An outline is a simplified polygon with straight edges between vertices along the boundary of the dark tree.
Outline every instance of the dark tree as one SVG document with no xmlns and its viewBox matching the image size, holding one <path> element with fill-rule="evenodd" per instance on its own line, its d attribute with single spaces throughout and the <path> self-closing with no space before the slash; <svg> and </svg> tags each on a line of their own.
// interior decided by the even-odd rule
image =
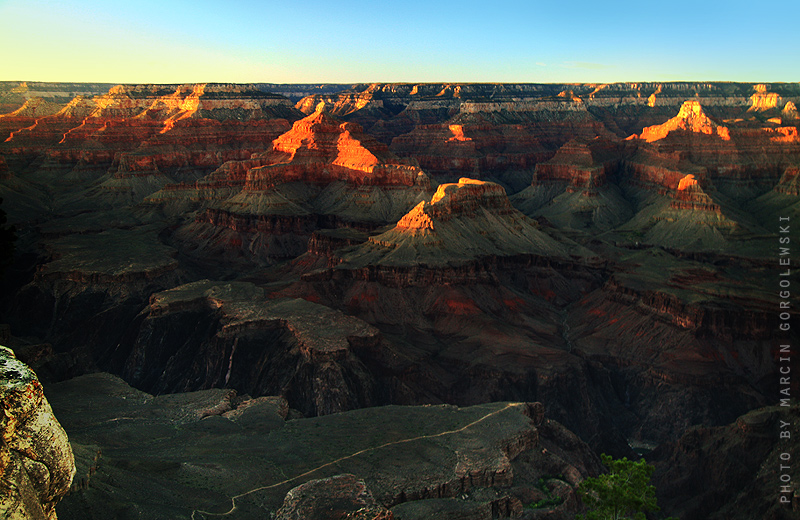
<svg viewBox="0 0 800 520">
<path fill-rule="evenodd" d="M 14 226 L 8 227 L 5 226 L 7 219 L 5 211 L 0 207 L 0 275 L 1 277 L 5 270 L 12 262 L 14 250 L 14 242 L 16 239 L 15 230 Z M 3 199 L 0 198 L 0 205 L 2 205 Z"/>
</svg>

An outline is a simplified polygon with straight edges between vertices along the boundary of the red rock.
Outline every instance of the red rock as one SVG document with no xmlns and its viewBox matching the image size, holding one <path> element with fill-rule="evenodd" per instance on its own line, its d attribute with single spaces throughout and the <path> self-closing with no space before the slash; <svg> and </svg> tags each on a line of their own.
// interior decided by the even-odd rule
<svg viewBox="0 0 800 520">
<path fill-rule="evenodd" d="M 695 100 L 690 100 L 684 102 L 677 116 L 661 125 L 645 128 L 642 132 L 640 138 L 648 142 L 656 141 L 664 138 L 672 132 L 679 131 L 685 131 L 704 134 L 718 137 L 724 140 L 730 140 L 730 134 L 728 128 L 718 125 L 705 114 L 699 102 Z"/>
<path fill-rule="evenodd" d="M 780 95 L 773 92 L 768 92 L 768 86 L 764 84 L 759 84 L 754 86 L 755 93 L 750 97 L 751 107 L 747 110 L 756 112 L 765 111 L 777 108 L 782 102 Z"/>
</svg>

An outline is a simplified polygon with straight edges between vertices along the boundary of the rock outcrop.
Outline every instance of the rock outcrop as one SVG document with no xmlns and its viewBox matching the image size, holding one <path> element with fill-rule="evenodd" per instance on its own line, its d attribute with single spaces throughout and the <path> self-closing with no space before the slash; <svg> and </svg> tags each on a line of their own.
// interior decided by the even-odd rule
<svg viewBox="0 0 800 520">
<path fill-rule="evenodd" d="M 277 512 L 275 518 L 279 520 L 337 520 L 341 519 L 378 520 L 393 520 L 394 516 L 374 499 L 363 480 L 358 480 L 353 474 L 344 474 L 322 479 L 314 480 L 298 486 L 287 493 L 282 506 Z"/>
<path fill-rule="evenodd" d="M 69 189 L 77 181 L 94 181 L 104 176 L 105 185 L 92 198 L 95 206 L 98 200 L 106 204 L 136 203 L 168 182 L 195 180 L 227 160 L 242 159 L 262 150 L 293 121 L 302 116 L 286 98 L 241 85 L 197 84 L 193 85 L 117 85 L 104 94 L 91 97 L 79 95 L 55 112 L 52 103 L 30 99 L 18 111 L 0 117 L 0 133 L 9 133 L 0 147 L 2 152 L 24 161 L 36 156 L 45 158 L 41 164 L 27 173 L 30 178 L 50 184 L 63 184 Z M 146 157 L 157 169 L 129 169 L 130 162 L 120 158 L 134 150 L 139 157 Z M 159 171 L 153 180 L 147 173 Z"/>
<path fill-rule="evenodd" d="M 512 203 L 525 214 L 532 217 L 543 217 L 560 228 L 593 231 L 604 231 L 615 228 L 627 221 L 632 215 L 632 209 L 615 182 L 623 152 L 619 144 L 600 138 L 589 141 L 573 139 L 561 147 L 554 157 L 547 161 L 537 164 L 531 185 L 511 198 Z"/>
<path fill-rule="evenodd" d="M 427 176 L 418 167 L 405 163 L 389 152 L 385 146 L 364 133 L 358 125 L 336 121 L 328 115 L 321 104 L 317 111 L 293 125 L 292 129 L 275 140 L 269 150 L 246 161 L 227 164 L 192 186 L 171 186 L 147 200 L 152 203 L 168 203 L 184 194 L 197 198 L 218 197 L 213 206 L 197 216 L 196 221 L 179 232 L 179 240 L 200 243 L 201 250 L 229 250 L 254 252 L 262 263 L 294 257 L 305 251 L 309 237 L 314 229 L 348 224 L 375 227 L 396 220 L 429 192 L 430 184 Z"/>
<path fill-rule="evenodd" d="M 371 409 L 381 405 L 442 404 L 469 407 L 494 402 L 548 402 L 548 413 L 601 452 L 631 457 L 631 445 L 650 447 L 680 437 L 695 427 L 710 431 L 770 402 L 778 372 L 769 351 L 782 301 L 775 288 L 779 218 L 800 219 L 798 83 L 728 83 L 252 85 L 94 85 L 0 82 L 0 197 L 19 238 L 0 293 L 1 336 L 35 367 L 44 384 L 91 382 L 94 394 L 81 399 L 115 411 L 77 429 L 94 432 L 75 444 L 80 474 L 67 518 L 84 518 L 94 504 L 110 504 L 106 515 L 176 518 L 245 511 L 276 512 L 290 490 L 311 481 L 377 516 L 414 519 L 443 515 L 471 518 L 517 516 L 521 506 L 556 496 L 566 499 L 560 512 L 521 511 L 522 517 L 571 517 L 576 473 L 529 449 L 505 461 L 480 438 L 460 439 L 490 451 L 457 451 L 478 464 L 468 489 L 452 480 L 459 460 L 451 446 L 424 444 L 425 453 L 443 453 L 434 470 L 410 460 L 423 482 L 390 465 L 377 476 L 334 460 L 290 442 L 292 458 L 253 453 L 249 431 L 301 433 L 299 415 L 322 428 L 340 421 L 352 430 L 370 430 L 374 416 L 390 426 L 398 409 Z M 236 454 L 249 453 L 247 467 L 192 458 L 219 446 L 218 432 Z M 146 461 L 108 446 L 142 429 L 147 423 Z M 535 427 L 541 446 L 571 460 L 591 458 L 545 444 L 547 425 Z M 690 503 L 691 485 L 679 484 L 669 504 Z M 678 462 L 688 475 L 702 473 L 700 455 Z M 121 375 L 141 389 L 124 388 L 97 370 Z M 703 504 L 741 503 L 733 492 Z M 547 466 L 549 476 L 537 487 L 533 469 Z M 108 482 L 136 485 L 117 497 Z M 330 462 L 326 470 L 283 482 Z M 273 468 L 299 468 L 283 478 Z M 416 411 L 403 420 L 426 424 Z"/>
<path fill-rule="evenodd" d="M 368 324 L 329 308 L 303 300 L 268 300 L 262 289 L 244 282 L 221 283 L 204 280 L 154 294 L 132 342 L 113 354 L 124 366 L 122 373 L 133 386 L 155 393 L 190 391 L 218 387 L 229 387 L 250 395 L 281 395 L 288 399 L 290 405 L 308 415 L 322 415 L 376 405 L 375 382 L 361 359 L 371 349 L 377 348 L 381 341 L 380 333 Z M 195 333 L 181 339 L 174 334 L 190 322 L 205 323 Z"/>
<path fill-rule="evenodd" d="M 567 259 L 569 249 L 550 237 L 538 228 L 537 224 L 512 207 L 502 187 L 494 183 L 466 178 L 461 178 L 459 183 L 441 184 L 429 202 L 422 201 L 398 221 L 394 228 L 386 232 L 369 238 L 368 242 L 343 256 L 343 263 L 340 267 L 346 269 L 360 269 L 366 266 L 393 266 L 397 267 L 422 266 L 434 267 L 463 265 L 485 257 L 506 257 L 526 255 Z"/>
<path fill-rule="evenodd" d="M 0 507 L 5 517 L 14 520 L 53 520 L 57 519 L 55 506 L 69 490 L 76 470 L 72 451 L 67 435 L 54 415 L 35 374 L 22 362 L 18 361 L 10 349 L 0 346 L 0 366 L 2 373 L 0 380 L 0 404 L 2 408 L 0 458 Z"/>
<path fill-rule="evenodd" d="M 661 125 L 653 126 L 645 128 L 642 132 L 640 138 L 648 142 L 657 141 L 666 137 L 672 132 L 681 131 L 715 136 L 723 140 L 730 140 L 730 132 L 728 128 L 719 125 L 709 118 L 704 112 L 700 103 L 695 100 L 688 100 L 682 105 L 678 115 Z"/>
<path fill-rule="evenodd" d="M 713 428 L 701 427 L 690 430 L 679 439 L 660 447 L 651 457 L 657 467 L 653 477 L 661 507 L 687 520 L 759 517 L 772 520 L 788 520 L 796 517 L 800 509 L 800 497 L 793 477 L 797 474 L 787 459 L 794 459 L 800 455 L 796 441 L 779 438 L 779 431 L 789 431 L 779 425 L 781 420 L 791 425 L 800 419 L 800 408 L 795 404 L 790 407 L 771 407 L 759 408 L 741 416 L 729 424 Z M 778 496 L 787 499 L 783 503 Z"/>
<path fill-rule="evenodd" d="M 579 512 L 574 490 L 583 478 L 600 470 L 597 459 L 574 435 L 540 414 L 541 404 L 499 403 L 463 408 L 450 406 L 380 407 L 309 419 L 284 420 L 272 410 L 255 410 L 249 422 L 234 423 L 226 417 L 250 401 L 224 389 L 155 397 L 134 390 L 108 374 L 90 374 L 54 386 L 50 397 L 67 430 L 75 430 L 75 442 L 102 448 L 102 462 L 85 488 L 67 497 L 58 507 L 64 516 L 90 519 L 117 514 L 132 504 L 152 519 L 217 515 L 233 509 L 240 518 L 262 518 L 266 510 L 284 518 L 333 518 L 330 510 L 339 510 L 342 518 L 393 518 L 386 510 L 416 502 L 423 505 L 432 500 L 452 500 L 474 510 L 488 507 L 496 518 L 516 517 L 539 492 L 538 479 L 547 474 L 561 475 L 566 493 L 565 500 L 547 508 L 559 515 Z M 99 501 L 105 505 L 102 512 L 87 505 Z M 345 516 L 371 513 L 376 516 Z"/>
</svg>

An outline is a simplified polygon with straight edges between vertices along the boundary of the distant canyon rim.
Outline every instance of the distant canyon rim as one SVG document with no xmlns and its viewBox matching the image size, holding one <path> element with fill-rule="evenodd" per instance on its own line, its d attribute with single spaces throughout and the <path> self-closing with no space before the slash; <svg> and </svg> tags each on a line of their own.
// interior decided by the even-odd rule
<svg viewBox="0 0 800 520">
<path fill-rule="evenodd" d="M 229 84 L 129 85 L 0 81 L 0 206 L 15 229 L 14 254 L 5 271 L 0 298 L 0 342 L 34 371 L 70 441 L 78 473 L 69 489 L 34 489 L 44 515 L 72 518 L 316 518 L 409 519 L 570 518 L 582 511 L 576 490 L 581 479 L 601 472 L 598 454 L 648 457 L 664 513 L 686 519 L 790 519 L 800 511 L 797 491 L 787 505 L 775 501 L 779 453 L 800 453 L 779 443 L 778 423 L 797 416 L 798 377 L 782 386 L 775 338 L 797 345 L 797 332 L 779 333 L 778 234 L 780 218 L 800 223 L 800 84 L 709 82 L 585 84 Z M 19 447 L 20 467 L 35 482 L 48 462 Z M 779 394 L 794 396 L 789 410 L 776 406 Z M 16 387 L 40 390 L 29 376 Z M 787 311 L 796 320 L 796 296 Z"/>
</svg>

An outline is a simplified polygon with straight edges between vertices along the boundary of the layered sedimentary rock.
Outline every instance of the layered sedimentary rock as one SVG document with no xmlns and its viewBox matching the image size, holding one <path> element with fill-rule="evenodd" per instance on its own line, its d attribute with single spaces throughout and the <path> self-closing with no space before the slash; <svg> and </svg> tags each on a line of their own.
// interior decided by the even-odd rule
<svg viewBox="0 0 800 520">
<path fill-rule="evenodd" d="M 726 196 L 735 200 L 747 199 L 764 192 L 775 183 L 783 169 L 788 165 L 796 163 L 800 151 L 796 128 L 792 126 L 776 126 L 746 119 L 732 119 L 729 126 L 720 125 L 705 114 L 700 102 L 693 100 L 685 102 L 677 116 L 663 124 L 643 129 L 640 139 L 656 144 L 657 153 L 667 153 L 706 169 L 709 177 Z"/>
<path fill-rule="evenodd" d="M 748 409 L 763 404 L 770 374 L 776 369 L 770 354 L 770 339 L 777 324 L 769 309 L 779 304 L 762 291 L 770 278 L 751 274 L 744 278 L 735 263 L 727 268 L 713 268 L 669 254 L 657 248 L 626 253 L 620 259 L 627 268 L 614 274 L 606 284 L 573 304 L 567 320 L 567 339 L 573 351 L 589 359 L 595 359 L 614 372 L 626 407 L 638 415 L 637 427 L 629 433 L 633 438 L 657 444 L 671 438 L 694 424 L 725 424 Z"/>
<path fill-rule="evenodd" d="M 800 455 L 797 444 L 788 438 L 782 438 L 777 434 L 800 419 L 800 408 L 795 404 L 789 407 L 774 406 L 756 409 L 723 426 L 692 429 L 680 438 L 665 445 L 651 455 L 657 468 L 653 478 L 661 506 L 688 520 L 757 517 L 778 520 L 795 518 L 800 510 L 800 496 L 794 485 L 788 484 L 796 473 L 786 461 Z"/>
<path fill-rule="evenodd" d="M 660 125 L 645 128 L 639 137 L 647 142 L 651 142 L 663 139 L 673 132 L 680 131 L 703 134 L 711 136 L 716 136 L 725 141 L 730 140 L 730 132 L 728 128 L 717 124 L 713 121 L 703 112 L 702 107 L 698 101 L 692 100 L 686 102 L 682 105 L 678 115 L 666 122 Z"/>
<path fill-rule="evenodd" d="M 748 248 L 748 255 L 762 246 L 750 242 L 752 238 L 765 232 L 763 226 L 765 211 L 745 211 L 742 202 L 754 199 L 779 183 L 780 173 L 797 160 L 797 144 L 794 137 L 795 127 L 772 128 L 734 121 L 730 127 L 720 126 L 707 116 L 698 102 L 693 100 L 685 102 L 678 115 L 663 124 L 645 129 L 641 137 L 648 144 L 633 138 L 636 147 L 622 161 L 621 186 L 634 201 L 635 216 L 619 227 L 619 231 L 642 242 L 692 250 L 739 251 Z"/>
<path fill-rule="evenodd" d="M 333 310 L 304 300 L 268 300 L 261 288 L 242 282 L 223 283 L 204 280 L 154 294 L 134 338 L 114 353 L 118 363 L 124 363 L 123 374 L 135 387 L 152 392 L 177 392 L 227 386 L 252 395 L 284 395 L 292 406 L 310 415 L 320 415 L 375 405 L 375 382 L 359 358 L 364 352 L 378 347 L 381 341 L 378 331 L 366 323 Z M 180 339 L 174 333 L 193 321 L 205 323 L 193 334 Z"/>
<path fill-rule="evenodd" d="M 216 387 L 213 393 L 164 396 L 181 427 L 150 427 L 168 455 L 108 466 L 101 438 L 84 438 L 76 450 L 86 503 L 113 503 L 116 516 L 125 516 L 103 479 L 136 483 L 135 499 L 168 504 L 187 489 L 165 486 L 158 475 L 178 473 L 181 487 L 217 474 L 225 487 L 184 508 L 164 510 L 165 518 L 189 517 L 197 504 L 223 515 L 252 474 L 171 454 L 175 444 L 211 432 L 272 431 L 302 411 L 322 421 L 341 417 L 340 410 L 387 404 L 449 403 L 464 406 L 497 401 L 545 401 L 549 413 L 601 452 L 631 456 L 629 444 L 646 447 L 680 437 L 690 429 L 722 426 L 771 400 L 778 371 L 769 350 L 780 300 L 771 292 L 779 217 L 800 218 L 798 190 L 797 84 L 671 83 L 555 85 L 405 84 L 278 86 L 291 100 L 261 93 L 268 86 L 194 85 L 63 88 L 0 83 L 1 129 L 0 195 L 18 234 L 17 257 L 0 292 L 0 310 L 9 336 L 32 361 L 45 384 L 98 370 L 111 371 L 154 393 Z M 569 479 L 549 478 L 541 485 L 507 493 L 493 487 L 453 496 L 413 484 L 416 500 L 389 505 L 379 485 L 348 467 L 285 484 L 268 502 L 275 512 L 293 487 L 302 498 L 310 488 L 398 518 L 507 516 L 555 494 L 571 502 Z M 98 391 L 145 402 L 149 397 L 97 379 Z M 134 418 L 129 408 L 96 421 L 112 429 Z M 536 458 L 527 451 L 511 461 L 515 478 L 532 474 L 516 463 Z M 670 506 L 679 511 L 689 485 L 676 490 Z M 680 464 L 688 474 L 701 466 L 699 456 Z M 541 458 L 551 476 L 567 474 Z M 306 511 L 300 499 L 284 511 Z M 251 454 L 247 438 L 236 448 Z"/>
<path fill-rule="evenodd" d="M 340 509 L 342 514 L 364 508 L 387 516 L 386 509 L 437 500 L 455 500 L 474 509 L 489 508 L 499 518 L 515 517 L 544 492 L 537 487 L 539 477 L 556 474 L 568 492 L 564 500 L 548 507 L 552 514 L 573 514 L 579 510 L 574 490 L 583 478 L 600 470 L 597 460 L 576 437 L 551 420 L 536 416 L 542 404 L 500 403 L 464 408 L 449 406 L 381 407 L 322 417 L 287 421 L 272 408 L 248 406 L 250 399 L 225 389 L 155 397 L 135 390 L 108 374 L 93 374 L 60 384 L 51 389 L 54 407 L 68 429 L 80 430 L 73 441 L 102 448 L 102 462 L 84 489 L 68 496 L 59 507 L 62 518 L 97 518 L 101 515 L 116 515 L 133 503 L 151 519 L 219 515 L 234 509 L 238 518 L 262 518 L 266 510 L 283 518 L 333 518 L 324 514 Z M 250 413 L 248 420 L 229 418 L 244 406 Z M 104 503 L 103 512 L 86 505 L 98 501 Z M 82 409 L 76 403 L 91 405 Z"/>
<path fill-rule="evenodd" d="M 361 269 L 367 266 L 406 267 L 426 266 L 433 267 L 464 265 L 482 258 L 527 255 L 565 259 L 569 256 L 567 247 L 548 236 L 532 221 L 511 206 L 503 188 L 495 183 L 465 178 L 456 183 L 440 185 L 430 201 L 422 201 L 398 221 L 394 228 L 384 233 L 370 237 L 367 243 L 344 255 L 342 269 Z"/>
<path fill-rule="evenodd" d="M 0 447 L 0 506 L 5 517 L 14 520 L 34 519 L 41 520 L 53 520 L 57 519 L 55 507 L 58 502 L 69 490 L 75 471 L 75 465 L 72 451 L 67 435 L 54 415 L 35 374 L 24 364 L 18 360 L 10 349 L 0 346 L 0 367 L 2 371 L 0 378 L 0 403 L 2 414 L 0 425 L 2 436 Z"/>
<path fill-rule="evenodd" d="M 551 157 L 557 148 L 563 144 L 565 135 L 590 139 L 600 134 L 611 134 L 587 110 L 580 100 L 551 100 L 489 102 L 471 101 L 460 103 L 458 107 L 459 112 L 442 124 L 417 125 L 411 132 L 396 137 L 392 140 L 391 149 L 400 155 L 415 158 L 425 170 L 446 180 L 466 176 L 503 181 L 515 189 L 520 189 L 522 183 L 528 183 L 535 164 Z"/>
<path fill-rule="evenodd" d="M 530 217 L 542 216 L 558 227 L 585 230 L 606 230 L 615 228 L 629 219 L 632 215 L 630 204 L 623 195 L 620 189 L 611 179 L 616 180 L 621 159 L 624 153 L 619 144 L 600 138 L 589 141 L 572 140 L 562 146 L 553 158 L 547 161 L 537 164 L 531 186 L 512 197 L 512 204 Z"/>
<path fill-rule="evenodd" d="M 108 349 L 125 338 L 130 324 L 152 292 L 175 286 L 185 276 L 176 258 L 176 249 L 161 244 L 153 227 L 129 227 L 129 223 L 119 221 L 120 228 L 106 229 L 112 221 L 108 218 L 95 222 L 90 219 L 73 219 L 63 223 L 63 229 L 54 224 L 48 228 L 55 236 L 47 241 L 50 259 L 33 274 L 33 280 L 22 287 L 16 295 L 20 302 L 8 313 L 15 334 L 22 336 L 32 334 L 55 343 L 58 356 L 46 371 L 52 378 L 59 379 L 90 371 L 107 362 Z M 86 226 L 84 233 L 75 233 L 77 226 Z"/>
<path fill-rule="evenodd" d="M 228 160 L 242 159 L 262 150 L 302 114 L 293 109 L 288 99 L 242 85 L 197 84 L 176 86 L 162 85 L 118 85 L 101 95 L 90 97 L 79 95 L 55 112 L 52 103 L 30 99 L 18 111 L 0 117 L 0 130 L 8 128 L 8 135 L 1 147 L 3 153 L 16 157 L 30 178 L 49 183 L 61 183 L 72 189 L 76 181 L 83 182 L 100 179 L 103 184 L 91 198 L 106 203 L 137 202 L 169 182 L 195 180 Z M 129 169 L 131 162 L 123 157 L 135 150 L 136 157 L 146 157 L 157 169 Z M 23 165 L 33 157 L 33 167 Z"/>
<path fill-rule="evenodd" d="M 217 203 L 197 216 L 196 222 L 179 231 L 179 239 L 199 244 L 202 250 L 245 250 L 261 256 L 261 261 L 290 258 L 303 253 L 312 230 L 322 227 L 334 227 L 346 223 L 375 227 L 397 219 L 424 196 L 430 188 L 428 177 L 417 167 L 399 160 L 381 144 L 362 132 L 360 126 L 335 120 L 325 113 L 323 104 L 317 111 L 293 125 L 292 130 L 275 139 L 269 150 L 246 161 L 229 163 L 192 186 L 169 186 L 149 199 L 150 203 L 169 204 L 183 196 L 195 198 L 218 197 Z"/>
</svg>

